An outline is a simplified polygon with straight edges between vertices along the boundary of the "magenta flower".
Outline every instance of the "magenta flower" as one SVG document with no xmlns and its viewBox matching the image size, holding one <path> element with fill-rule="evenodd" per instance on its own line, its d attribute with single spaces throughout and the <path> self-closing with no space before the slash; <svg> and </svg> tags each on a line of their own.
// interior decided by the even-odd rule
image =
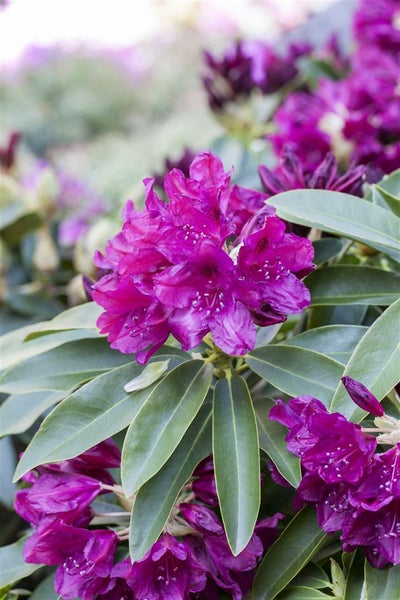
<svg viewBox="0 0 400 600">
<path fill-rule="evenodd" d="M 228 252 L 240 232 L 238 227 L 245 211 L 252 216 L 263 196 L 257 192 L 246 194 L 242 188 L 235 188 L 233 207 L 230 206 L 231 190 L 229 182 L 230 174 L 224 172 L 221 161 L 209 152 L 197 156 L 191 165 L 189 179 L 181 171 L 173 170 L 165 178 L 165 192 L 170 202 L 161 201 L 153 189 L 152 180 L 146 180 L 146 208 L 138 213 L 129 202 L 124 213 L 125 222 L 122 231 L 109 242 L 104 257 L 99 254 L 95 258 L 97 266 L 110 271 L 92 286 L 93 299 L 106 310 L 97 321 L 102 333 L 107 333 L 111 347 L 126 353 L 136 353 L 136 361 L 144 364 L 172 333 L 186 351 L 199 345 L 206 334 L 211 333 L 215 344 L 228 354 L 242 355 L 255 346 L 256 324 L 264 326 L 285 320 L 288 314 L 299 312 L 308 306 L 310 299 L 309 292 L 300 279 L 312 270 L 313 249 L 309 241 L 285 232 L 285 224 L 268 211 L 264 211 L 255 231 L 249 230 L 247 235 L 234 250 L 235 260 Z"/>
<path fill-rule="evenodd" d="M 289 427 L 289 432 L 286 438 L 288 449 L 301 458 L 302 465 L 310 472 L 315 472 L 325 483 L 348 482 L 353 483 L 359 480 L 376 448 L 376 438 L 363 433 L 360 426 L 349 422 L 344 416 L 338 413 L 329 413 L 324 405 L 316 399 L 305 396 L 289 400 L 288 407 L 280 400 L 276 401 L 277 405 L 270 410 L 270 418 L 279 422 Z M 293 411 L 299 411 L 293 417 Z"/>
<path fill-rule="evenodd" d="M 353 26 L 354 37 L 360 46 L 367 47 L 371 45 L 376 46 L 387 52 L 400 53 L 400 31 L 397 23 L 399 18 L 400 12 L 399 5 L 397 0 L 378 0 L 372 3 L 367 0 L 360 0 L 356 11 L 354 15 Z"/>
<path fill-rule="evenodd" d="M 343 376 L 341 380 L 352 400 L 360 407 L 364 410 L 377 416 L 384 416 L 384 410 L 375 396 L 360 382 L 348 376 Z"/>
<path fill-rule="evenodd" d="M 54 515 L 68 523 L 72 523 L 83 514 L 85 510 L 102 491 L 100 481 L 81 475 L 58 474 L 46 474 L 39 477 L 32 487 L 28 489 L 19 490 L 16 495 L 15 504 L 15 509 L 18 514 L 33 525 L 37 526 L 45 516 Z"/>
<path fill-rule="evenodd" d="M 217 111 L 222 109 L 226 103 L 237 100 L 244 96 L 249 96 L 254 89 L 264 94 L 272 94 L 278 91 L 286 84 L 297 76 L 298 72 L 297 62 L 300 57 L 310 53 L 312 47 L 307 44 L 292 44 L 285 55 L 278 54 L 271 46 L 261 41 L 238 41 L 226 50 L 222 58 L 217 58 L 208 51 L 203 52 L 207 70 L 203 78 L 203 83 L 208 95 L 209 106 L 213 110 Z"/>
<path fill-rule="evenodd" d="M 362 196 L 362 186 L 365 180 L 366 168 L 363 164 L 352 168 L 344 174 L 340 174 L 336 158 L 330 151 L 321 162 L 313 171 L 307 171 L 291 148 L 286 145 L 279 158 L 279 166 L 273 170 L 269 169 L 265 166 L 259 166 L 259 173 L 264 191 L 270 196 L 294 189 L 324 189 Z"/>
<path fill-rule="evenodd" d="M 206 583 L 205 570 L 191 554 L 190 549 L 185 541 L 179 542 L 169 534 L 165 532 L 146 554 L 143 559 L 134 563 L 127 578 L 127 582 L 133 591 L 136 600 L 187 600 L 188 594 L 201 591 Z"/>
<path fill-rule="evenodd" d="M 82 547 L 71 547 L 71 552 L 57 569 L 55 577 L 55 590 L 64 600 L 72 600 L 76 598 L 84 600 L 95 600 L 99 594 L 107 591 L 110 586 L 110 581 L 109 577 L 112 569 L 117 540 L 117 534 L 110 530 L 92 530 L 86 544 Z"/>
</svg>

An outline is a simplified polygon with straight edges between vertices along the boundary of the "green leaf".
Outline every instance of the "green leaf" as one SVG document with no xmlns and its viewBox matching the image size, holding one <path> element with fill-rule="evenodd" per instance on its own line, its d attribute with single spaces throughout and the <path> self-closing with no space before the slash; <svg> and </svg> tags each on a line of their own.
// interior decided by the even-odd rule
<svg viewBox="0 0 400 600">
<path fill-rule="evenodd" d="M 278 600 L 326 600 L 333 599 L 332 595 L 326 594 L 316 589 L 310 587 L 300 586 L 292 586 L 283 592 L 278 596 Z"/>
<path fill-rule="evenodd" d="M 357 197 L 342 193 L 324 190 L 291 190 L 270 198 L 268 202 L 276 208 L 278 216 L 291 222 L 319 229 L 331 233 L 353 239 L 385 253 L 395 260 L 400 261 L 398 238 L 400 227 L 400 220 L 393 214 L 382 208 Z"/>
<path fill-rule="evenodd" d="M 281 345 L 271 345 L 254 350 L 246 356 L 246 362 L 252 370 L 277 388 L 292 396 L 307 395 L 312 395 L 328 405 L 331 401 L 339 380 L 343 373 L 343 365 L 336 361 L 323 355 L 308 349 Z"/>
<path fill-rule="evenodd" d="M 135 499 L 131 517 L 129 543 L 132 562 L 140 560 L 148 549 L 159 537 L 170 515 L 172 509 L 182 488 L 191 476 L 193 471 L 200 461 L 211 453 L 211 407 L 209 403 L 204 403 L 172 455 L 156 474 L 140 488 Z"/>
<path fill-rule="evenodd" d="M 297 513 L 279 537 L 266 553 L 257 571 L 253 589 L 253 600 L 273 600 L 290 582 L 313 557 L 329 538 L 318 525 L 316 520 L 315 511 L 312 507 L 306 507 Z"/>
<path fill-rule="evenodd" d="M 255 400 L 254 406 L 257 422 L 260 448 L 267 453 L 276 466 L 281 475 L 296 489 L 300 483 L 301 477 L 300 462 L 298 458 L 287 450 L 285 439 L 287 433 L 287 429 L 279 423 L 269 419 L 269 414 L 270 410 L 275 404 L 273 401 L 267 398 Z"/>
<path fill-rule="evenodd" d="M 73 329 L 97 329 L 96 323 L 98 318 L 103 311 L 103 309 L 94 302 L 90 302 L 69 309 L 61 313 L 48 322 L 41 323 L 39 327 L 27 337 L 28 339 L 40 335 L 44 335 L 50 332 Z"/>
<path fill-rule="evenodd" d="M 356 347 L 342 375 L 348 375 L 364 384 L 380 400 L 399 382 L 400 344 L 398 332 L 398 325 L 400 321 L 400 299 L 384 311 L 380 317 L 373 323 Z M 342 383 L 339 381 L 330 408 L 331 412 L 340 412 L 352 421 L 361 421 L 366 413 L 354 404 L 348 395 Z"/>
<path fill-rule="evenodd" d="M 365 576 L 365 587 L 363 600 L 375 600 L 379 598 L 379 600 L 393 600 L 399 598 L 400 584 L 400 565 L 392 566 L 384 570 L 374 568 L 365 560 L 365 568 L 364 572 Z"/>
<path fill-rule="evenodd" d="M 364 570 L 365 556 L 360 547 L 357 550 L 350 555 L 351 559 L 346 578 L 344 594 L 343 595 L 343 600 L 363 600 L 364 576 Z M 347 553 L 342 556 L 346 559 L 350 556 Z"/>
<path fill-rule="evenodd" d="M 317 270 L 307 276 L 304 281 L 311 293 L 311 306 L 345 305 L 346 304 L 389 305 L 399 297 L 400 287 L 400 275 L 390 271 L 364 266 L 335 266 Z"/>
<path fill-rule="evenodd" d="M 153 383 L 159 380 L 163 374 L 168 370 L 169 359 L 165 361 L 160 361 L 149 363 L 139 375 L 127 383 L 124 387 L 125 391 L 131 392 L 146 388 Z"/>
<path fill-rule="evenodd" d="M 57 600 L 61 597 L 55 592 L 54 585 L 54 574 L 53 574 L 41 581 L 30 596 L 29 595 L 29 600 Z"/>
<path fill-rule="evenodd" d="M 24 393 L 41 390 L 71 390 L 78 385 L 109 369 L 132 361 L 133 357 L 111 349 L 104 338 L 78 340 L 67 343 L 39 355 L 34 356 L 20 363 L 6 371 L 0 379 L 0 390 L 6 393 Z"/>
<path fill-rule="evenodd" d="M 21 539 L 15 543 L 0 548 L 0 588 L 4 587 L 25 577 L 27 577 L 39 569 L 43 565 L 31 564 L 25 563 L 22 553 L 22 551 L 25 539 Z"/>
<path fill-rule="evenodd" d="M 95 330 L 79 330 L 63 331 L 28 341 L 24 341 L 36 330 L 38 324 L 34 324 L 19 328 L 3 335 L 0 339 L 1 365 L 2 370 L 6 370 L 15 364 L 36 355 L 61 345 L 61 344 L 83 338 L 98 338 L 100 334 Z"/>
<path fill-rule="evenodd" d="M 51 390 L 49 391 L 41 391 L 22 394 L 12 394 L 6 399 L 0 407 L 0 437 L 7 435 L 12 435 L 24 432 L 39 418 L 42 413 L 65 397 L 65 391 L 56 392 Z"/>
<path fill-rule="evenodd" d="M 281 343 L 281 345 L 292 346 L 307 348 L 329 357 L 344 365 L 347 363 L 354 349 L 368 329 L 367 327 L 352 325 L 328 325 L 306 331 L 290 338 Z"/>
<path fill-rule="evenodd" d="M 126 435 L 122 451 L 121 470 L 121 478 L 126 495 L 130 496 L 156 473 L 170 457 L 199 410 L 210 387 L 212 376 L 212 366 L 200 360 L 190 360 L 176 367 L 161 381 L 154 388 L 133 418 Z"/>
<path fill-rule="evenodd" d="M 145 389 L 132 393 L 125 392 L 124 384 L 142 371 L 143 367 L 135 364 L 128 364 L 109 371 L 99 376 L 63 400 L 46 418 L 24 453 L 17 468 L 14 479 L 18 479 L 25 473 L 38 465 L 63 460 L 77 456 L 89 448 L 127 427 L 133 417 L 150 394 L 156 384 Z M 171 360 L 171 366 L 177 364 Z"/>
<path fill-rule="evenodd" d="M 327 574 L 322 567 L 321 567 L 316 563 L 310 563 L 292 580 L 291 586 L 303 586 L 318 589 L 331 588 L 332 586 L 331 582 Z"/>
<path fill-rule="evenodd" d="M 400 168 L 389 175 L 384 177 L 382 180 L 373 186 L 373 192 L 377 191 L 395 215 L 400 216 Z"/>
<path fill-rule="evenodd" d="M 316 265 L 320 265 L 334 257 L 338 255 L 343 249 L 345 245 L 345 240 L 338 238 L 325 237 L 320 239 L 313 242 L 314 250 L 314 262 Z"/>
<path fill-rule="evenodd" d="M 235 556 L 239 554 L 247 545 L 253 533 L 260 505 L 260 470 L 259 447 L 257 426 L 251 397 L 244 379 L 239 376 L 221 379 L 215 385 L 213 413 L 213 454 L 216 484 L 220 505 L 221 514 L 230 548 Z"/>
<path fill-rule="evenodd" d="M 15 495 L 15 486 L 12 482 L 12 476 L 15 469 L 16 461 L 16 453 L 11 438 L 5 438 L 0 440 L 0 454 L 1 458 L 0 467 L 0 505 L 12 508 Z"/>
</svg>

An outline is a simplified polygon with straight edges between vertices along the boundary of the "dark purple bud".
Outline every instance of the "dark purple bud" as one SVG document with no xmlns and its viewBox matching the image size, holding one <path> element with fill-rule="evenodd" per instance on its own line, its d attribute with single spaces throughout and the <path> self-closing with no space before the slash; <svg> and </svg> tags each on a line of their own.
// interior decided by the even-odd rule
<svg viewBox="0 0 400 600">
<path fill-rule="evenodd" d="M 376 397 L 360 382 L 348 376 L 344 376 L 341 380 L 352 400 L 360 407 L 364 410 L 377 416 L 384 416 L 384 411 Z"/>
</svg>

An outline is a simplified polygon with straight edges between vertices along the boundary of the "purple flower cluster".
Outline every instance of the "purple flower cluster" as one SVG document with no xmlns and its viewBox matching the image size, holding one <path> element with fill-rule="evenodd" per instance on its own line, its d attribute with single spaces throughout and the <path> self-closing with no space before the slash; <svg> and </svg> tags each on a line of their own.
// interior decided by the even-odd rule
<svg viewBox="0 0 400 600">
<path fill-rule="evenodd" d="M 215 111 L 222 110 L 226 103 L 236 100 L 242 96 L 249 96 L 253 90 L 258 90 L 264 95 L 276 93 L 286 84 L 298 75 L 297 60 L 310 52 L 311 48 L 308 44 L 291 44 L 285 54 L 279 54 L 267 43 L 260 41 L 236 41 L 219 60 L 208 51 L 203 52 L 208 71 L 203 78 L 203 82 L 208 95 L 208 101 L 211 109 Z"/>
<path fill-rule="evenodd" d="M 319 525 L 329 534 L 340 531 L 343 550 L 349 552 L 362 547 L 370 563 L 377 568 L 400 563 L 400 443 L 381 453 L 376 453 L 377 439 L 363 431 L 361 426 L 350 422 L 340 413 L 329 413 L 324 405 L 314 397 L 304 396 L 291 399 L 287 404 L 278 399 L 270 414 L 270 418 L 283 424 L 290 430 L 286 438 L 288 449 L 300 458 L 303 475 L 297 491 L 297 499 L 315 505 Z M 346 376 L 343 382 L 354 401 L 364 409 L 381 416 L 383 411 L 378 401 L 362 384 Z"/>
<path fill-rule="evenodd" d="M 192 598 L 211 600 L 218 599 L 220 590 L 230 593 L 234 600 L 241 600 L 251 587 L 257 565 L 264 551 L 277 537 L 277 525 L 283 515 L 279 513 L 259 521 L 246 548 L 237 557 L 232 554 L 220 519 L 211 507 L 218 508 L 212 458 L 205 459 L 194 472 L 193 481 L 175 507 L 163 533 L 141 560 L 133 563 L 127 558 L 115 562 L 117 545 L 125 539 L 127 530 L 114 525 L 113 529 L 99 529 L 89 528 L 94 518 L 99 515 L 91 504 L 100 494 L 116 492 L 124 507 L 129 504 L 120 487 L 115 485 L 107 469 L 120 465 L 120 452 L 110 439 L 74 459 L 39 467 L 24 478 L 31 486 L 17 492 L 15 507 L 18 514 L 32 525 L 34 531 L 24 545 L 24 559 L 29 563 L 56 565 L 55 590 L 65 600 L 80 598 L 84 600 L 184 600 Z M 102 514 L 112 523 L 116 516 L 125 515 L 125 524 L 130 512 Z"/>
<path fill-rule="evenodd" d="M 316 91 L 302 90 L 289 95 L 273 117 L 278 131 L 269 137 L 278 155 L 287 143 L 291 146 L 307 169 L 312 170 L 322 161 L 329 150 L 333 150 L 339 160 L 365 164 L 372 163 L 384 172 L 390 172 L 400 165 L 400 109 L 399 92 L 400 54 L 399 15 L 398 2 L 394 0 L 382 0 L 372 3 L 367 0 L 361 0 L 354 18 L 354 34 L 357 47 L 350 60 L 350 69 L 346 77 L 337 81 L 321 78 Z"/>
<path fill-rule="evenodd" d="M 136 353 L 136 360 L 143 364 L 172 335 L 180 342 L 184 350 L 195 348 L 210 331 L 217 347 L 231 355 L 242 355 L 255 346 L 256 325 L 263 326 L 284 321 L 287 315 L 300 312 L 310 304 L 310 294 L 300 278 L 312 270 L 313 249 L 309 240 L 285 232 L 285 224 L 274 213 L 274 209 L 265 207 L 265 194 L 230 185 L 230 173 L 226 173 L 219 158 L 210 153 L 201 153 L 191 162 L 189 178 L 175 168 L 164 179 L 165 202 L 155 193 L 152 179 L 145 180 L 146 200 L 144 211 L 136 211 L 131 201 L 125 206 L 123 230 L 108 243 L 104 256 L 98 253 L 95 258 L 96 266 L 109 272 L 93 285 L 92 298 L 106 310 L 97 321 L 102 333 L 107 333 L 111 347 L 126 353 Z"/>
</svg>

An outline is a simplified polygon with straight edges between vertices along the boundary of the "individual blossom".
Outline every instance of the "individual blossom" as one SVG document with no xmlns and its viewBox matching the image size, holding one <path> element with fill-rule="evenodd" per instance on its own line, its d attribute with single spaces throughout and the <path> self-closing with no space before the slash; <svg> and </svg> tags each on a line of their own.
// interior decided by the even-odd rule
<svg viewBox="0 0 400 600">
<path fill-rule="evenodd" d="M 285 146 L 279 158 L 279 165 L 273 171 L 262 164 L 259 168 L 259 173 L 263 188 L 269 197 L 289 190 L 300 189 L 325 189 L 355 195 L 361 197 L 363 192 L 362 188 L 366 177 L 366 167 L 362 164 L 349 169 L 344 174 L 340 172 L 337 160 L 333 153 L 328 152 L 323 160 L 312 170 L 306 169 L 290 146 Z"/>
<path fill-rule="evenodd" d="M 71 600 L 78 598 L 85 600 L 95 600 L 99 594 L 107 591 L 113 585 L 110 581 L 110 576 L 114 560 L 114 555 L 118 540 L 117 534 L 110 530 L 90 530 L 87 542 L 81 547 L 77 546 L 71 547 L 70 552 L 56 571 L 54 583 L 55 591 L 65 600 Z"/>
<path fill-rule="evenodd" d="M 136 360 L 143 364 L 172 335 L 180 342 L 184 350 L 189 350 L 199 345 L 206 334 L 211 333 L 214 343 L 227 354 L 243 355 L 255 345 L 256 324 L 264 326 L 285 320 L 287 315 L 302 311 L 310 302 L 309 292 L 300 279 L 313 269 L 313 250 L 309 241 L 285 232 L 285 223 L 270 213 L 264 213 L 256 231 L 249 230 L 247 237 L 234 247 L 240 232 L 238 228 L 238 197 L 245 204 L 248 196 L 236 188 L 234 209 L 230 209 L 230 174 L 224 171 L 221 161 L 210 153 L 202 153 L 192 162 L 188 179 L 180 170 L 173 170 L 165 177 L 164 190 L 169 202 L 162 201 L 153 190 L 153 180 L 146 180 L 146 207 L 138 212 L 129 202 L 124 213 L 125 220 L 122 231 L 110 241 L 103 256 L 98 253 L 95 260 L 97 266 L 109 272 L 92 286 L 92 298 L 106 310 L 97 321 L 102 333 L 107 333 L 111 347 L 126 353 L 136 353 Z M 255 210 L 252 203 L 249 214 Z"/>
<path fill-rule="evenodd" d="M 299 74 L 297 63 L 299 58 L 309 53 L 312 48 L 307 44 L 291 44 L 285 54 L 279 54 L 268 44 L 261 41 L 237 41 L 227 49 L 221 58 L 216 57 L 208 51 L 204 51 L 204 59 L 208 70 L 203 77 L 203 83 L 207 92 L 210 108 L 215 111 L 219 111 L 228 103 L 249 95 L 254 89 L 265 95 L 276 93 Z"/>
<path fill-rule="evenodd" d="M 142 559 L 133 564 L 126 581 L 133 591 L 136 600 L 185 600 L 189 594 L 201 591 L 206 583 L 205 569 L 192 555 L 189 547 L 185 541 L 180 542 L 172 535 L 165 533 L 160 538 L 151 548 Z"/>
</svg>

